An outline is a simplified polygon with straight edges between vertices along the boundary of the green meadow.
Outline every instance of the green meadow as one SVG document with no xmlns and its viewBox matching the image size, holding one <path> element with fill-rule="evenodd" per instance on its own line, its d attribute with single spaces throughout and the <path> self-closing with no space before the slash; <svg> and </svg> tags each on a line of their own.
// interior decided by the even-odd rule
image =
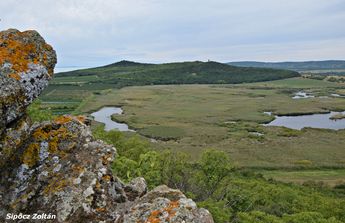
<svg viewBox="0 0 345 223">
<path fill-rule="evenodd" d="M 201 151 L 208 148 L 220 149 L 228 153 L 237 166 L 255 168 L 296 168 L 341 167 L 345 166 L 345 156 L 343 144 L 345 137 L 345 130 L 336 131 L 332 130 L 305 128 L 300 131 L 281 127 L 265 126 L 261 125 L 270 121 L 274 118 L 262 112 L 271 110 L 275 115 L 321 113 L 333 110 L 345 110 L 345 99 L 333 97 L 324 98 L 292 99 L 293 94 L 300 90 L 312 93 L 316 96 L 327 96 L 333 93 L 342 92 L 345 86 L 336 83 L 300 78 L 293 78 L 284 80 L 234 85 L 168 85 L 129 87 L 120 89 L 94 90 L 74 90 L 54 89 L 52 93 L 46 92 L 42 98 L 44 106 L 51 106 L 54 99 L 58 100 L 75 113 L 89 114 L 104 106 L 121 106 L 124 111 L 124 115 L 114 115 L 112 119 L 126 123 L 140 135 L 155 139 L 151 146 L 157 149 L 169 148 L 191 154 L 193 158 L 197 159 Z M 54 105 L 59 107 L 59 102 Z"/>
</svg>

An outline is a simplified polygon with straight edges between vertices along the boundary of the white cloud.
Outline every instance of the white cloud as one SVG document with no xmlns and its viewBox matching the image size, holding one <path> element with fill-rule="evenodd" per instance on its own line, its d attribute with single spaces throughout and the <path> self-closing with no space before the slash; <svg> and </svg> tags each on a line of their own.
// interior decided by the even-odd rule
<svg viewBox="0 0 345 223">
<path fill-rule="evenodd" d="M 58 52 L 59 60 L 59 65 L 93 65 L 104 64 L 123 59 L 159 62 L 202 59 L 208 58 L 222 61 L 255 59 L 262 60 L 300 60 L 323 59 L 344 59 L 345 31 L 343 27 L 345 23 L 345 3 L 341 0 L 330 0 L 326 1 L 316 0 L 260 0 L 217 0 L 213 1 L 187 0 L 123 0 L 15 0 L 0 2 L 0 29 L 14 27 L 22 30 L 29 29 L 37 29 Z"/>
</svg>

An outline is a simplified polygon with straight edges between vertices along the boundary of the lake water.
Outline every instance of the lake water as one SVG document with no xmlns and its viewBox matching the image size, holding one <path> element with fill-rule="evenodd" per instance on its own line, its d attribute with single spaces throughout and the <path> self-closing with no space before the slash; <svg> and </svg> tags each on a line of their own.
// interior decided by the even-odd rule
<svg viewBox="0 0 345 223">
<path fill-rule="evenodd" d="M 299 130 L 305 127 L 319 128 L 326 129 L 335 129 L 333 130 L 345 129 L 345 119 L 335 120 L 331 120 L 330 117 L 337 114 L 345 114 L 345 112 L 329 112 L 331 113 L 323 114 L 302 115 L 296 116 L 275 116 L 275 120 L 267 124 L 264 125 L 267 126 L 283 126 L 288 128 L 295 129 Z"/>
<path fill-rule="evenodd" d="M 122 131 L 135 131 L 130 129 L 129 129 L 128 125 L 124 123 L 119 123 L 112 120 L 111 117 L 114 114 L 122 114 L 123 110 L 121 108 L 117 107 L 104 107 L 102 108 L 96 112 L 92 113 L 91 116 L 93 116 L 95 121 L 100 122 L 105 124 L 105 130 L 107 131 L 115 129 L 115 130 Z"/>
</svg>

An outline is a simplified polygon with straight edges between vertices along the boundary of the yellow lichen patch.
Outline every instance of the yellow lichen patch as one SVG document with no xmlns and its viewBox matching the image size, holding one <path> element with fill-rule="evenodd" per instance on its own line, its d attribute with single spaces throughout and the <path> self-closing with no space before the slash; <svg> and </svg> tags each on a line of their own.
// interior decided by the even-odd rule
<svg viewBox="0 0 345 223">
<path fill-rule="evenodd" d="M 30 144 L 25 150 L 22 157 L 22 162 L 28 166 L 31 167 L 35 165 L 39 159 L 39 151 L 40 149 L 39 144 L 35 143 L 31 144 Z"/>
<path fill-rule="evenodd" d="M 53 153 L 53 154 L 57 152 L 58 150 L 58 139 L 59 138 L 55 137 L 48 143 L 48 149 L 49 153 Z"/>
<path fill-rule="evenodd" d="M 34 139 L 40 141 L 47 140 L 49 136 L 49 134 L 41 128 L 39 128 L 35 130 L 33 134 Z"/>
<path fill-rule="evenodd" d="M 68 151 L 75 147 L 76 144 L 73 139 L 77 137 L 76 135 L 71 132 L 65 127 L 62 125 L 58 127 L 60 128 L 55 128 L 51 125 L 46 125 L 36 129 L 33 133 L 33 138 L 34 138 L 36 142 L 42 142 L 44 141 L 48 143 L 48 149 L 49 153 L 58 155 L 62 157 L 64 157 Z M 64 145 L 64 147 L 59 150 L 59 142 L 64 140 L 66 141 L 70 141 L 70 145 Z M 60 123 L 61 123 L 65 121 L 65 120 L 60 119 L 56 121 Z"/>
<path fill-rule="evenodd" d="M 52 179 L 55 179 L 53 180 L 44 188 L 43 193 L 44 195 L 48 195 L 62 190 L 69 184 L 69 181 L 61 174 L 62 175 L 58 175 Z"/>
</svg>

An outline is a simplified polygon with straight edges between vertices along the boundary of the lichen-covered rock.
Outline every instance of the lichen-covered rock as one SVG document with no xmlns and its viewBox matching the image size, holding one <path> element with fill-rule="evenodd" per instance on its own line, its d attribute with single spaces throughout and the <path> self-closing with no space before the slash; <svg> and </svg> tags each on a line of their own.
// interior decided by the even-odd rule
<svg viewBox="0 0 345 223">
<path fill-rule="evenodd" d="M 123 212 L 127 199 L 123 188 L 123 184 L 112 175 L 110 165 L 114 158 L 115 148 L 93 139 L 89 128 L 81 122 L 82 118 L 67 116 L 63 116 L 52 121 L 31 126 L 29 140 L 19 148 L 12 162 L 2 169 L 0 193 L 0 213 L 2 217 L 7 213 L 49 213 L 57 215 L 56 222 L 82 222 L 115 221 Z"/>
<path fill-rule="evenodd" d="M 3 135 L 2 133 L 2 138 L 0 134 L 0 168 L 8 162 L 8 160 L 12 157 L 15 152 L 16 154 L 16 148 L 20 147 L 25 141 L 27 139 L 29 130 L 31 123 L 30 119 L 26 116 L 23 116 L 23 117 L 4 130 Z"/>
<path fill-rule="evenodd" d="M 197 208 L 195 202 L 190 199 L 186 198 L 181 191 L 177 190 L 171 189 L 164 185 L 162 185 L 149 192 L 141 198 L 137 200 L 130 210 L 128 214 L 123 217 L 123 222 L 126 223 L 148 222 L 153 223 L 165 223 L 169 222 L 174 223 L 214 223 L 211 214 L 205 209 L 201 208 Z"/>
<path fill-rule="evenodd" d="M 145 178 L 135 178 L 127 185 L 121 182 L 111 171 L 111 164 L 114 160 L 116 151 L 113 147 L 93 138 L 90 129 L 86 124 L 89 121 L 82 116 L 60 116 L 49 122 L 38 123 L 32 124 L 26 113 L 26 108 L 42 91 L 47 84 L 52 75 L 56 59 L 55 51 L 48 45 L 44 41 L 37 32 L 33 31 L 20 32 L 12 29 L 0 33 L 0 162 L 0 222 L 5 222 L 5 216 L 10 213 L 15 214 L 49 214 L 57 217 L 44 222 L 113 222 L 117 223 L 130 222 L 154 223 L 161 222 L 188 222 L 213 223 L 212 217 L 206 209 L 198 209 L 193 201 L 185 197 L 180 191 L 161 186 L 148 193 Z M 18 222 L 30 222 L 25 219 Z"/>
<path fill-rule="evenodd" d="M 47 85 L 53 74 L 53 70 L 56 63 L 56 53 L 50 45 L 46 44 L 43 38 L 35 31 L 27 31 L 23 32 L 13 29 L 8 29 L 10 30 L 0 32 L 0 118 L 0 134 L 4 132 L 5 127 L 10 123 L 24 115 L 26 107 L 38 96 Z"/>
</svg>

